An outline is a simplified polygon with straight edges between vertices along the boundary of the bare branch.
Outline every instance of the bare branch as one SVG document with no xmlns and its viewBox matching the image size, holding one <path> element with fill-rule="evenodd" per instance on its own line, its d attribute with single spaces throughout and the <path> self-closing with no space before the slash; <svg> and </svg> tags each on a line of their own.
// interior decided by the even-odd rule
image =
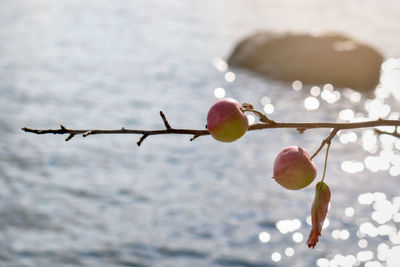
<svg viewBox="0 0 400 267">
<path fill-rule="evenodd" d="M 291 128 L 295 129 L 301 133 L 309 129 L 324 128 L 329 128 L 333 129 L 330 135 L 322 142 L 320 147 L 312 157 L 313 157 L 336 135 L 339 130 L 347 129 L 368 128 L 382 126 L 400 126 L 400 120 L 389 120 L 381 119 L 369 121 L 359 122 L 337 123 L 339 122 L 296 122 L 292 123 L 278 122 L 272 120 L 263 115 L 262 113 L 251 109 L 246 111 L 255 113 L 263 123 L 254 124 L 249 126 L 248 131 L 268 129 L 285 128 Z M 138 146 L 149 136 L 154 135 L 173 134 L 192 135 L 191 142 L 201 136 L 209 135 L 210 134 L 207 129 L 202 130 L 190 129 L 180 129 L 172 128 L 163 112 L 160 110 L 160 115 L 165 125 L 165 129 L 159 130 L 126 129 L 125 127 L 121 127 L 121 129 L 112 130 L 90 129 L 69 129 L 62 125 L 61 124 L 59 129 L 34 129 L 26 127 L 22 127 L 22 131 L 38 134 L 68 134 L 66 141 L 71 140 L 76 135 L 81 135 L 84 137 L 97 134 L 137 134 L 142 135 L 138 142 Z M 375 129 L 378 134 L 389 134 L 396 137 L 400 137 L 400 136 L 397 132 L 389 133 Z"/>
</svg>

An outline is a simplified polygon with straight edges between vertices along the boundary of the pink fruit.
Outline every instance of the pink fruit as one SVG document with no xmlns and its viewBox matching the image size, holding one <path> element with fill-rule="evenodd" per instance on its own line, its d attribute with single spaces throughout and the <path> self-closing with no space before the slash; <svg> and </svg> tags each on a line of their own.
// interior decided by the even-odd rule
<svg viewBox="0 0 400 267">
<path fill-rule="evenodd" d="M 210 133 L 216 140 L 224 142 L 231 142 L 236 140 L 245 134 L 248 128 L 248 121 L 247 117 L 242 110 L 241 106 L 236 100 L 229 98 L 225 98 L 219 100 L 212 105 L 208 113 L 207 118 L 207 128 Z"/>
<path fill-rule="evenodd" d="M 291 146 L 282 150 L 275 159 L 273 173 L 273 177 L 279 184 L 288 189 L 292 190 L 296 190 L 301 189 L 309 185 L 315 178 L 317 173 L 315 164 L 311 160 L 307 151 L 297 146 Z"/>
</svg>

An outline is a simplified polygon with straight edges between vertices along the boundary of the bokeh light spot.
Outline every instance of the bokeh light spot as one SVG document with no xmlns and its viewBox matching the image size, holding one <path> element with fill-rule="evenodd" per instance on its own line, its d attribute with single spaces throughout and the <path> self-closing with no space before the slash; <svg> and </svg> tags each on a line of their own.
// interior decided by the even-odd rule
<svg viewBox="0 0 400 267">
<path fill-rule="evenodd" d="M 359 194 L 358 201 L 359 203 L 365 205 L 369 205 L 373 203 L 374 199 L 374 195 L 371 193 L 364 193 L 360 195 Z"/>
<path fill-rule="evenodd" d="M 346 121 L 350 121 L 354 119 L 355 115 L 353 110 L 349 109 L 345 109 L 339 112 L 339 118 L 342 120 Z"/>
<path fill-rule="evenodd" d="M 274 106 L 271 104 L 266 104 L 264 107 L 264 112 L 267 114 L 272 114 L 274 111 Z"/>
<path fill-rule="evenodd" d="M 297 244 L 298 243 L 302 242 L 304 238 L 302 233 L 298 232 L 297 232 L 293 234 L 292 236 L 293 242 L 294 240 Z"/>
<path fill-rule="evenodd" d="M 345 210 L 345 214 L 347 217 L 351 217 L 353 216 L 355 212 L 354 208 L 350 207 L 347 207 Z"/>
<path fill-rule="evenodd" d="M 223 98 L 225 95 L 225 90 L 222 88 L 216 88 L 214 91 L 214 93 L 215 97 L 219 98 Z"/>
<path fill-rule="evenodd" d="M 271 255 L 271 259 L 275 262 L 279 262 L 281 259 L 282 258 L 280 253 L 278 252 L 273 252 Z"/>
<path fill-rule="evenodd" d="M 318 99 L 314 97 L 310 96 L 311 97 L 307 97 L 304 101 L 304 105 L 307 110 L 314 110 L 318 109 L 320 104 Z"/>
<path fill-rule="evenodd" d="M 217 57 L 213 59 L 213 63 L 217 70 L 221 71 L 219 72 L 223 72 L 227 71 L 228 67 L 228 64 L 222 59 L 218 57 Z"/>
<path fill-rule="evenodd" d="M 365 239 L 360 239 L 358 243 L 358 246 L 361 248 L 366 248 L 368 245 L 368 241 Z"/>
<path fill-rule="evenodd" d="M 328 259 L 324 258 L 319 258 L 316 262 L 317 266 L 320 267 L 329 267 L 330 265 L 330 261 Z"/>
<path fill-rule="evenodd" d="M 285 255 L 289 257 L 291 257 L 295 254 L 295 250 L 291 247 L 289 247 L 285 249 Z"/>
<path fill-rule="evenodd" d="M 357 259 L 361 261 L 368 261 L 372 259 L 373 259 L 374 253 L 372 251 L 368 250 L 364 251 L 361 251 L 357 253 Z"/>
<path fill-rule="evenodd" d="M 236 76 L 232 71 L 231 73 L 230 71 L 225 74 L 225 79 L 227 82 L 231 82 L 235 81 Z"/>
<path fill-rule="evenodd" d="M 260 242 L 265 243 L 269 242 L 271 238 L 270 234 L 269 233 L 264 231 L 265 232 L 260 232 L 258 237 L 260 241 Z"/>
<path fill-rule="evenodd" d="M 262 105 L 266 105 L 271 103 L 271 99 L 269 97 L 265 96 L 261 98 L 261 103 Z"/>
<path fill-rule="evenodd" d="M 296 91 L 298 91 L 302 89 L 303 85 L 301 81 L 297 80 L 292 83 L 292 88 Z"/>
<path fill-rule="evenodd" d="M 317 86 L 313 86 L 310 90 L 310 94 L 315 97 L 319 96 L 321 92 L 321 91 L 320 87 Z"/>
</svg>

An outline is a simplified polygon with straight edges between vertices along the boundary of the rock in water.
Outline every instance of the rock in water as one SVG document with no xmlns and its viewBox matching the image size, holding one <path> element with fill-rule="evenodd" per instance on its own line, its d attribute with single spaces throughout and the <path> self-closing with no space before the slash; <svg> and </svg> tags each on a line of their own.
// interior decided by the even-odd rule
<svg viewBox="0 0 400 267">
<path fill-rule="evenodd" d="M 366 91 L 373 90 L 379 82 L 380 70 L 383 59 L 380 53 L 373 48 L 365 44 L 362 44 L 342 35 L 336 34 L 317 36 L 305 34 L 292 34 L 280 35 L 269 33 L 257 33 L 241 41 L 235 48 L 228 61 L 229 65 L 233 67 L 242 67 L 261 74 L 273 79 L 292 82 L 290 81 L 299 80 L 306 84 L 323 84 L 330 83 L 337 87 L 348 87 L 360 91 Z"/>
</svg>

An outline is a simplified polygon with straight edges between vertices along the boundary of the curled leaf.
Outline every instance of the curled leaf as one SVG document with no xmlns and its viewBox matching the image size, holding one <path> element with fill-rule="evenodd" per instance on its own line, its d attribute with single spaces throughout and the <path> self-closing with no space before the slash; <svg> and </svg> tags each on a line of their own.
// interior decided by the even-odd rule
<svg viewBox="0 0 400 267">
<path fill-rule="evenodd" d="M 309 248 L 314 248 L 318 241 L 321 234 L 323 224 L 326 217 L 327 212 L 331 194 L 328 185 L 323 182 L 318 182 L 316 186 L 316 191 L 314 200 L 312 206 L 311 210 L 312 224 L 312 228 L 308 239 L 307 244 Z"/>
</svg>

